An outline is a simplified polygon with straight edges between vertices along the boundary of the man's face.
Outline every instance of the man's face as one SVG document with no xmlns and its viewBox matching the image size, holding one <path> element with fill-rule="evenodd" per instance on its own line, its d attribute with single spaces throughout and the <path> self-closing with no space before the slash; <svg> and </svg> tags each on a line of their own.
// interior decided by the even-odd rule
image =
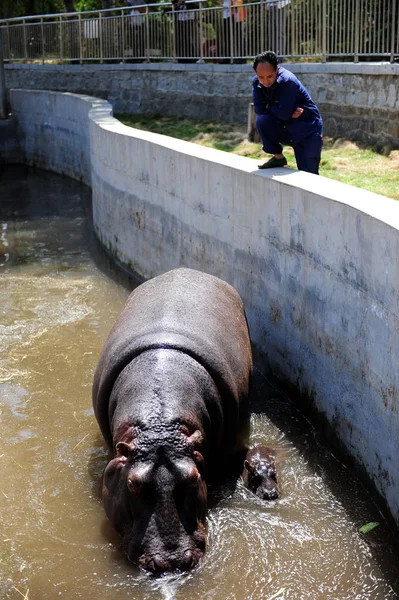
<svg viewBox="0 0 399 600">
<path fill-rule="evenodd" d="M 269 63 L 259 63 L 255 71 L 261 85 L 268 88 L 272 86 L 276 79 L 277 75 L 277 70 L 274 70 L 274 66 Z"/>
</svg>

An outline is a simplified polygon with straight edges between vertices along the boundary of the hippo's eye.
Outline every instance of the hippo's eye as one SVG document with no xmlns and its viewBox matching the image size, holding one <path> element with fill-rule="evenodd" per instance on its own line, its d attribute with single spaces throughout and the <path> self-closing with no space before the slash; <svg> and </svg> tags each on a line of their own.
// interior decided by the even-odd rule
<svg viewBox="0 0 399 600">
<path fill-rule="evenodd" d="M 127 484 L 129 491 L 135 494 L 142 494 L 145 489 L 149 486 L 151 470 L 151 467 L 147 465 L 136 465 L 130 469 L 127 478 Z"/>
<path fill-rule="evenodd" d="M 144 482 L 141 478 L 133 475 L 128 478 L 127 483 L 129 490 L 135 494 L 140 494 L 142 491 Z"/>
</svg>

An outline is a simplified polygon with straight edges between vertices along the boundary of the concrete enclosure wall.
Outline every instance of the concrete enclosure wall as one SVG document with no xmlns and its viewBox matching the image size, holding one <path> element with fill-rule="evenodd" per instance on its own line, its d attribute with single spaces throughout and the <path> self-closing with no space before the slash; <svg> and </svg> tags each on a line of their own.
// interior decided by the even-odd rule
<svg viewBox="0 0 399 600">
<path fill-rule="evenodd" d="M 107 99 L 116 113 L 157 113 L 166 115 L 232 121 L 246 123 L 248 106 L 251 98 L 251 78 L 253 74 L 251 65 L 232 65 L 202 64 L 186 65 L 166 63 L 144 64 L 130 65 L 123 64 L 99 65 L 5 65 L 6 81 L 8 88 L 40 89 L 87 94 Z M 399 147 L 399 64 L 379 63 L 364 64 L 340 63 L 319 64 L 288 64 L 284 66 L 295 73 L 308 89 L 319 106 L 324 119 L 325 135 L 360 140 L 373 145 L 380 150 Z"/>
<path fill-rule="evenodd" d="M 101 100 L 71 94 L 41 93 L 22 93 L 12 94 L 12 106 L 13 116 L 17 119 L 20 135 L 20 140 L 23 150 L 24 160 L 27 164 L 61 173 L 85 183 L 91 185 L 90 146 L 88 113 L 94 107 L 103 108 L 104 104 Z"/>
<path fill-rule="evenodd" d="M 255 161 L 124 126 L 112 117 L 109 103 L 60 93 L 11 91 L 12 108 L 23 134 L 22 142 L 31 165 L 37 161 L 58 172 L 78 176 L 77 169 L 82 166 L 81 179 L 92 182 L 94 226 L 101 241 L 114 256 L 146 278 L 182 265 L 206 271 L 226 280 L 236 287 L 245 302 L 252 340 L 265 358 L 267 372 L 283 385 L 296 390 L 293 399 L 313 413 L 321 415 L 358 466 L 366 472 L 399 525 L 399 400 L 399 204 L 392 200 L 307 173 L 288 170 L 258 171 Z M 61 160 L 55 161 L 45 147 L 49 138 L 40 134 L 50 122 L 53 147 L 66 145 Z M 75 157 L 83 150 L 89 153 L 78 165 Z M 66 129 L 84 132 L 80 135 L 66 133 Z"/>
<path fill-rule="evenodd" d="M 4 120 L 0 120 L 0 166 L 4 163 L 19 163 L 24 161 L 24 155 L 21 146 L 16 118 L 12 117 Z"/>
</svg>

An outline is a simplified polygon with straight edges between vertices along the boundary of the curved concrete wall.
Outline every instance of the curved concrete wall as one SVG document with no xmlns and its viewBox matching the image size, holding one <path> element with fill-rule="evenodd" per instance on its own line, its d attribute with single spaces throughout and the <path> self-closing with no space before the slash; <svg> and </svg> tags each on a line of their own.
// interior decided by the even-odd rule
<svg viewBox="0 0 399 600">
<path fill-rule="evenodd" d="M 112 117 L 109 103 L 67 94 L 15 91 L 11 93 L 14 114 L 24 132 L 24 143 L 30 164 L 36 161 L 61 173 L 74 174 L 81 165 L 81 178 L 92 184 L 94 223 L 99 238 L 116 257 L 143 276 L 150 277 L 180 265 L 204 270 L 227 280 L 239 290 L 246 307 L 253 342 L 265 357 L 268 370 L 282 385 L 296 391 L 290 395 L 310 412 L 324 415 L 331 430 L 360 468 L 366 472 L 399 525 L 399 205 L 395 201 L 317 176 L 288 170 L 258 171 L 255 161 L 126 127 Z M 58 161 L 53 160 L 59 146 L 63 148 Z M 51 136 L 40 136 L 41 130 L 48 131 L 51 123 Z M 51 152 L 45 147 L 53 139 Z"/>
<path fill-rule="evenodd" d="M 91 185 L 90 145 L 88 112 L 94 107 L 99 111 L 104 110 L 104 102 L 91 97 L 79 96 L 67 93 L 62 94 L 41 92 L 16 91 L 11 93 L 12 113 L 18 124 L 20 141 L 23 150 L 24 160 L 27 164 L 57 172 Z M 105 114 L 110 115 L 108 106 Z"/>
</svg>

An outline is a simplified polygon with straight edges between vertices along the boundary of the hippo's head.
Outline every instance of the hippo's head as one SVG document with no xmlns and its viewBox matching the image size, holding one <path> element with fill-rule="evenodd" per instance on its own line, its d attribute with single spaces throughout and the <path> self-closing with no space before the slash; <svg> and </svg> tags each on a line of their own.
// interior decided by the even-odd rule
<svg viewBox="0 0 399 600">
<path fill-rule="evenodd" d="M 243 477 L 247 487 L 258 497 L 264 500 L 276 500 L 279 496 L 279 489 L 277 481 L 277 476 L 275 462 L 275 455 L 272 449 L 265 447 L 259 446 L 248 452 L 246 460 L 244 462 L 244 470 Z"/>
<path fill-rule="evenodd" d="M 203 436 L 200 431 L 189 432 L 184 425 L 171 433 L 159 432 L 157 436 L 149 436 L 147 432 L 135 432 L 133 441 L 121 441 L 116 444 L 116 455 L 108 464 L 104 472 L 103 485 L 103 502 L 106 513 L 114 528 L 123 538 L 123 548 L 130 561 L 147 570 L 161 572 L 177 569 L 188 570 L 198 563 L 205 551 L 205 518 L 207 506 L 207 488 L 204 477 L 204 462 L 201 450 Z"/>
</svg>

